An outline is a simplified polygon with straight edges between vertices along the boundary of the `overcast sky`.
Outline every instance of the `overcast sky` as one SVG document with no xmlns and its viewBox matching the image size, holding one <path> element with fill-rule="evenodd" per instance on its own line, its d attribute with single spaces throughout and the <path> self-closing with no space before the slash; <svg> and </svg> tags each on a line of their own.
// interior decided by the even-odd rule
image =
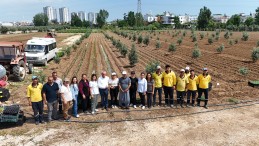
<svg viewBox="0 0 259 146">
<path fill-rule="evenodd" d="M 124 13 L 131 11 L 137 11 L 137 0 L 0 0 L 0 21 L 4 22 L 9 21 L 31 21 L 34 15 L 43 11 L 43 6 L 52 6 L 57 9 L 61 7 L 68 7 L 70 12 L 86 11 L 86 13 L 91 12 L 97 12 L 101 9 L 106 9 L 110 15 L 108 20 L 122 19 Z M 211 10 L 213 14 L 218 13 L 230 15 L 234 14 L 243 13 L 250 14 L 250 12 L 254 13 L 256 8 L 259 7 L 259 0 L 142 0 L 142 13 L 144 14 L 148 13 L 157 14 L 161 14 L 165 11 L 169 11 L 177 15 L 188 13 L 186 14 L 198 15 L 199 11 L 203 6 L 207 6 Z"/>
</svg>

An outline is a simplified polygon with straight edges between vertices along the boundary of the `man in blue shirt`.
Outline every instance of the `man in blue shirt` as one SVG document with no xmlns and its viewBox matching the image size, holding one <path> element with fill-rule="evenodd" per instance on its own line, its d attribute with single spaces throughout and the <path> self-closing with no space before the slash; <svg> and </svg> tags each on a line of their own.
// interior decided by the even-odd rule
<svg viewBox="0 0 259 146">
<path fill-rule="evenodd" d="M 52 113 L 53 115 L 53 119 L 58 119 L 57 114 L 58 98 L 59 88 L 58 84 L 54 82 L 54 80 L 52 76 L 49 76 L 48 78 L 48 82 L 45 84 L 44 85 L 42 90 L 44 103 L 47 104 L 48 110 L 48 121 L 49 123 L 52 119 Z"/>
</svg>

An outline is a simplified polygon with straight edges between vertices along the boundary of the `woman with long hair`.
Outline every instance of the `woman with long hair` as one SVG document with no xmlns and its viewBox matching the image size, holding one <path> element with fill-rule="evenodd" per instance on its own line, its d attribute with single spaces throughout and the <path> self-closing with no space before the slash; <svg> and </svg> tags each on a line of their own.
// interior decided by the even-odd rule
<svg viewBox="0 0 259 146">
<path fill-rule="evenodd" d="M 97 80 L 97 76 L 96 74 L 92 74 L 91 79 L 91 81 L 89 83 L 90 88 L 91 104 L 91 110 L 92 112 L 90 113 L 94 114 L 99 110 L 97 109 L 96 109 L 98 101 L 99 90 Z"/>
<path fill-rule="evenodd" d="M 146 77 L 147 83 L 147 93 L 146 91 L 147 95 L 147 104 L 148 108 L 151 108 L 152 104 L 152 97 L 154 93 L 154 83 L 151 73 L 147 73 Z"/>
<path fill-rule="evenodd" d="M 86 74 L 82 74 L 82 78 L 79 83 L 79 96 L 82 100 L 82 104 L 83 112 L 86 113 L 87 113 L 87 110 L 90 106 L 90 100 L 89 95 L 90 97 L 90 93 L 89 80 L 88 82 Z"/>
<path fill-rule="evenodd" d="M 73 108 L 72 106 L 73 111 L 74 112 L 72 112 L 75 117 L 77 118 L 79 117 L 78 112 L 78 96 L 79 92 L 78 81 L 76 76 L 74 76 L 73 78 L 72 76 L 70 87 L 71 93 L 72 91 L 73 103 Z"/>
<path fill-rule="evenodd" d="M 114 72 L 110 75 L 112 75 L 110 79 L 109 80 L 109 85 L 111 100 L 111 104 L 112 108 L 117 108 L 117 100 L 119 89 L 118 85 L 119 81 L 119 80 L 116 73 Z"/>
</svg>

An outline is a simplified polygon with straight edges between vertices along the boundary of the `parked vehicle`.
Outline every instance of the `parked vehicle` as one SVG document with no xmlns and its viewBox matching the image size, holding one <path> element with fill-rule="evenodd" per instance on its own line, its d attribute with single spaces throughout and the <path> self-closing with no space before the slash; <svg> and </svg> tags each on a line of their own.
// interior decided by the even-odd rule
<svg viewBox="0 0 259 146">
<path fill-rule="evenodd" d="M 30 73 L 32 73 L 33 69 L 32 63 L 28 65 L 26 58 L 24 51 L 24 44 L 20 42 L 0 42 L 0 64 L 6 69 L 7 75 L 13 75 L 15 81 L 23 81 L 25 78 L 27 71 L 27 65 Z"/>
<path fill-rule="evenodd" d="M 58 50 L 56 45 L 56 41 L 55 38 L 36 38 L 36 37 L 29 40 L 28 39 L 25 49 L 26 55 L 28 63 L 37 64 L 42 64 L 46 66 L 49 60 L 53 59 L 55 57 L 56 53 Z"/>
</svg>

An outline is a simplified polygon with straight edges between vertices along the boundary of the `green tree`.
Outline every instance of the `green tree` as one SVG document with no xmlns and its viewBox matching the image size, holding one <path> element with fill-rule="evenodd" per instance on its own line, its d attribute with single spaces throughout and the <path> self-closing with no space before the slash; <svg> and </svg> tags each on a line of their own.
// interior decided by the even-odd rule
<svg viewBox="0 0 259 146">
<path fill-rule="evenodd" d="M 135 45 L 133 43 L 130 51 L 128 55 L 128 58 L 131 66 L 135 65 L 138 61 L 138 57 Z"/>
<path fill-rule="evenodd" d="M 204 6 L 204 7 L 200 9 L 200 11 L 197 22 L 198 24 L 198 28 L 201 29 L 207 28 L 211 19 L 212 19 L 211 14 L 210 8 L 209 10 L 208 8 Z"/>
<path fill-rule="evenodd" d="M 71 26 L 82 27 L 82 22 L 80 18 L 75 14 L 74 13 L 71 17 Z"/>
<path fill-rule="evenodd" d="M 82 22 L 82 26 L 87 28 L 90 27 L 91 23 L 90 25 L 90 21 L 83 20 L 85 21 Z"/>
<path fill-rule="evenodd" d="M 227 25 L 232 25 L 239 26 L 241 23 L 241 19 L 239 15 L 236 14 L 232 16 L 231 17 L 227 22 Z"/>
<path fill-rule="evenodd" d="M 259 25 L 259 7 L 256 7 L 258 8 L 254 11 L 256 12 L 255 17 L 255 24 Z"/>
<path fill-rule="evenodd" d="M 133 27 L 136 23 L 135 13 L 132 11 L 130 11 L 127 16 L 127 22 L 129 26 Z"/>
<path fill-rule="evenodd" d="M 180 20 L 178 16 L 176 16 L 173 18 L 174 20 L 175 29 L 176 28 L 178 29 L 182 27 L 181 26 Z"/>
<path fill-rule="evenodd" d="M 97 23 L 100 28 L 102 28 L 106 23 L 106 21 L 109 16 L 109 15 L 108 11 L 107 11 L 103 9 L 101 9 L 98 14 L 97 19 Z"/>
<path fill-rule="evenodd" d="M 248 17 L 244 23 L 246 26 L 249 26 L 254 24 L 254 18 L 250 17 Z"/>
<path fill-rule="evenodd" d="M 0 31 L 1 34 L 6 34 L 8 32 L 8 28 L 3 26 L 1 26 Z"/>
<path fill-rule="evenodd" d="M 137 27 L 145 25 L 144 24 L 144 19 L 142 14 L 140 13 L 136 13 L 135 16 L 136 21 L 136 25 Z"/>
<path fill-rule="evenodd" d="M 47 15 L 42 13 L 40 13 L 36 14 L 33 18 L 33 22 L 35 26 L 47 26 L 48 24 L 49 19 L 48 19 Z"/>
</svg>

